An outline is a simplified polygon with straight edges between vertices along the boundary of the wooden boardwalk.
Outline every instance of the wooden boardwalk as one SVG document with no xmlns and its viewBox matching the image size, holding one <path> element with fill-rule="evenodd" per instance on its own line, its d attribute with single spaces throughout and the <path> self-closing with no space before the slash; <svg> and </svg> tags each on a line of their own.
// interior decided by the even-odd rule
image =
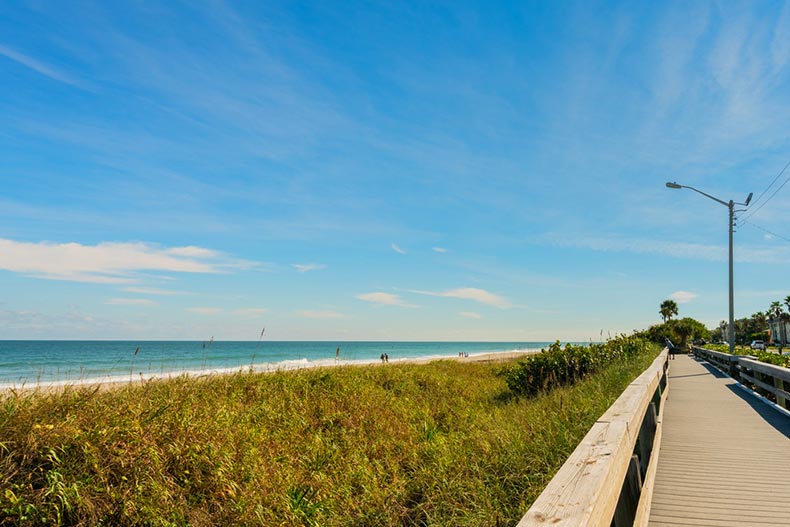
<svg viewBox="0 0 790 527">
<path fill-rule="evenodd" d="M 735 381 L 714 369 L 709 364 L 679 354 L 677 359 L 670 362 L 669 392 L 663 415 L 663 429 L 649 523 L 651 527 L 701 526 L 718 527 L 737 526 L 762 527 L 790 526 L 790 418 L 769 407 L 735 385 Z"/>
</svg>

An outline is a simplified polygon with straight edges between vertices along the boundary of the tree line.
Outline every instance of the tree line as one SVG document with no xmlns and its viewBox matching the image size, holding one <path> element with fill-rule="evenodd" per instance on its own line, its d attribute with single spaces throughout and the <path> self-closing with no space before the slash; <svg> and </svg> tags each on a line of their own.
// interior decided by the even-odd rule
<svg viewBox="0 0 790 527">
<path fill-rule="evenodd" d="M 659 313 L 663 323 L 654 325 L 647 329 L 638 333 L 651 340 L 662 344 L 669 338 L 674 344 L 682 348 L 695 341 L 727 341 L 727 321 L 721 321 L 715 329 L 709 329 L 702 323 L 690 317 L 675 320 L 679 313 L 678 305 L 674 300 L 666 299 L 660 305 Z M 770 323 L 780 322 L 780 339 L 786 342 L 790 335 L 785 334 L 785 323 L 790 323 L 790 294 L 781 301 L 773 301 L 765 312 L 759 311 L 750 316 L 734 320 L 734 334 L 736 344 L 746 345 L 755 340 L 762 340 L 766 341 Z"/>
</svg>

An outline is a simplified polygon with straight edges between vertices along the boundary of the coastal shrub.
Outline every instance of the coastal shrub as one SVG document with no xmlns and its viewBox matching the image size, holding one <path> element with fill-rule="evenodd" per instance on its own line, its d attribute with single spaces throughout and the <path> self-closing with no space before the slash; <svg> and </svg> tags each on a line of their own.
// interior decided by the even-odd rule
<svg viewBox="0 0 790 527">
<path fill-rule="evenodd" d="M 749 355 L 754 357 L 759 361 L 787 368 L 790 368 L 790 355 L 780 355 L 774 352 L 766 350 L 753 350 L 749 348 L 735 346 L 735 355 Z M 717 351 L 725 353 L 729 353 L 729 346 L 726 344 L 709 344 L 704 346 L 705 348 L 713 351 Z"/>
<path fill-rule="evenodd" d="M 638 336 L 659 344 L 663 346 L 668 338 L 680 349 L 687 349 L 688 343 L 698 339 L 709 340 L 711 339 L 710 331 L 701 322 L 689 317 L 684 317 L 686 318 L 669 320 L 661 324 L 654 325 L 647 329 L 637 333 L 636 336 Z"/>
<path fill-rule="evenodd" d="M 508 398 L 505 380 L 497 374 L 503 363 L 438 361 L 423 365 L 396 364 L 257 374 L 247 373 L 143 382 L 115 388 L 70 387 L 58 392 L 0 392 L 0 525 L 231 526 L 482 526 L 515 525 L 594 422 L 656 355 L 657 348 L 601 368 L 572 386 L 562 386 L 530 398 Z"/>
<path fill-rule="evenodd" d="M 587 375 L 616 360 L 624 360 L 651 348 L 651 344 L 641 337 L 621 335 L 611 339 L 602 344 L 578 345 L 567 343 L 563 348 L 558 341 L 552 344 L 546 349 L 542 349 L 540 353 L 519 361 L 514 365 L 504 369 L 503 373 L 508 387 L 513 394 L 530 396 L 560 386 L 575 383 Z"/>
</svg>

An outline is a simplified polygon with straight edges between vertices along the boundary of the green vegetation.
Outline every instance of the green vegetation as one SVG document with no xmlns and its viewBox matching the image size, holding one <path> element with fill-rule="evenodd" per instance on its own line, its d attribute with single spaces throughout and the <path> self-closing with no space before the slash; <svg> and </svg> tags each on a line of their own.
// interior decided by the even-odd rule
<svg viewBox="0 0 790 527">
<path fill-rule="evenodd" d="M 677 302 L 668 299 L 661 303 L 659 312 L 664 323 L 651 326 L 646 330 L 636 333 L 634 335 L 664 346 L 669 339 L 678 349 L 688 350 L 691 342 L 711 339 L 711 333 L 702 323 L 692 318 L 686 317 L 679 320 L 672 320 L 672 316 L 677 316 L 679 312 Z"/>
<path fill-rule="evenodd" d="M 573 345 L 569 343 L 563 348 L 558 341 L 539 354 L 529 357 L 506 369 L 505 376 L 508 387 L 513 393 L 520 395 L 534 395 L 542 391 L 560 386 L 574 383 L 588 375 L 617 360 L 626 360 L 651 348 L 649 343 L 640 337 L 623 335 L 610 340 L 603 344 L 591 344 L 587 346 Z"/>
<path fill-rule="evenodd" d="M 350 367 L 269 374 L 241 374 L 143 383 L 112 389 L 69 388 L 59 393 L 7 393 L 0 398 L 0 525 L 284 525 L 309 526 L 514 525 L 598 417 L 654 358 L 658 348 L 643 348 L 625 360 L 616 360 L 574 384 L 524 398 L 508 393 L 502 365 L 441 360 L 430 364 Z"/>
<path fill-rule="evenodd" d="M 648 340 L 659 344 L 663 346 L 668 338 L 680 349 L 687 349 L 689 343 L 699 339 L 706 340 L 710 339 L 710 333 L 702 323 L 692 318 L 687 317 L 679 320 L 670 320 L 662 324 L 654 325 L 648 329 L 636 334 Z"/>
<path fill-rule="evenodd" d="M 660 309 L 659 314 L 661 315 L 663 322 L 666 322 L 672 318 L 672 316 L 677 316 L 679 312 L 677 303 L 673 300 L 667 299 L 660 304 Z"/>
<path fill-rule="evenodd" d="M 754 357 L 759 361 L 784 367 L 790 368 L 790 355 L 781 355 L 765 350 L 753 350 L 747 347 L 741 346 L 736 346 L 734 350 L 736 355 L 750 355 Z M 729 346 L 726 344 L 708 344 L 703 347 L 710 350 L 717 351 L 725 353 L 729 353 Z"/>
<path fill-rule="evenodd" d="M 790 294 L 781 301 L 775 301 L 771 303 L 766 312 L 759 311 L 748 317 L 734 320 L 735 344 L 748 344 L 754 340 L 762 340 L 767 343 L 772 338 L 768 327 L 769 322 L 778 326 L 778 335 L 773 336 L 776 342 L 777 348 L 781 352 L 782 347 L 788 340 L 790 336 L 786 334 L 786 324 L 790 323 Z M 727 341 L 727 322 L 722 320 L 717 328 L 711 331 L 712 338 L 716 341 Z"/>
</svg>

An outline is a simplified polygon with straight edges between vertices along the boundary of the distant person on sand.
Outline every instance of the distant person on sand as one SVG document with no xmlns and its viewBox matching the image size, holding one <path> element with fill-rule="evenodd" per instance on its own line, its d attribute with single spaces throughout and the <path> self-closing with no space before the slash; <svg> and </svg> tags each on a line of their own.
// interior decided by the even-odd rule
<svg viewBox="0 0 790 527">
<path fill-rule="evenodd" d="M 389 357 L 387 353 L 382 354 L 384 355 L 384 360 L 387 364 L 389 361 Z"/>
<path fill-rule="evenodd" d="M 385 355 L 383 352 L 380 356 L 381 362 L 384 363 L 385 361 Z"/>
<path fill-rule="evenodd" d="M 335 359 L 336 361 L 339 360 L 340 350 L 340 346 L 338 346 L 336 351 L 336 355 Z"/>
</svg>

